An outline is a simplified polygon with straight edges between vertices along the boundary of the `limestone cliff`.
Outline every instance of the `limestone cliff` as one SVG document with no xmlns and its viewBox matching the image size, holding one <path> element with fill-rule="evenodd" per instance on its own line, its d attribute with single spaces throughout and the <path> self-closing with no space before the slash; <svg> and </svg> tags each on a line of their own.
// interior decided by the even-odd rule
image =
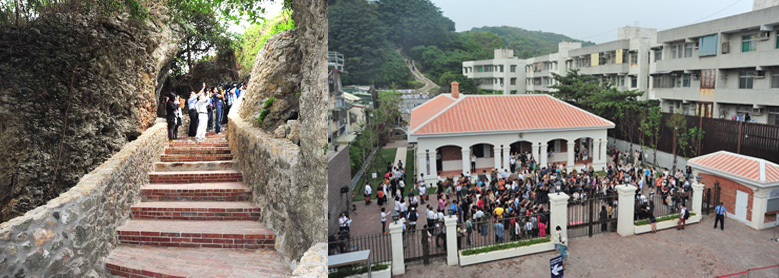
<svg viewBox="0 0 779 278">
<path fill-rule="evenodd" d="M 158 81 L 175 53 L 177 39 L 164 14 L 155 15 L 153 20 L 141 21 L 121 16 L 100 17 L 68 14 L 49 14 L 30 22 L 26 27 L 0 27 L 0 223 L 45 203 L 76 184 L 82 176 L 92 170 L 154 123 L 158 97 Z"/>
</svg>

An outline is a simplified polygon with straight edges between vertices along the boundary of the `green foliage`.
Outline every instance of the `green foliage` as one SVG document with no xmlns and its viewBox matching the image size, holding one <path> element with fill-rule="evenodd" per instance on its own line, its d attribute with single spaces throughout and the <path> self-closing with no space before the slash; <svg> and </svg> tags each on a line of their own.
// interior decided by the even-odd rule
<svg viewBox="0 0 779 278">
<path fill-rule="evenodd" d="M 493 245 L 488 246 L 480 248 L 469 249 L 462 251 L 462 255 L 466 256 L 479 254 L 492 252 L 493 251 L 497 251 L 515 248 L 533 245 L 536 244 L 550 242 L 551 238 L 548 236 L 544 237 L 531 239 L 513 242 Z"/>
<path fill-rule="evenodd" d="M 565 35 L 547 32 L 526 30 L 521 28 L 504 26 L 498 27 L 483 27 L 477 28 L 475 27 L 470 30 L 471 33 L 478 33 L 489 32 L 497 35 L 501 40 L 505 47 L 514 50 L 514 55 L 522 59 L 558 52 L 558 43 L 563 41 L 574 42 L 582 42 L 583 46 L 595 45 L 594 43 L 573 39 Z"/>
<path fill-rule="evenodd" d="M 661 123 L 662 117 L 661 109 L 659 105 L 649 105 L 651 106 L 642 112 L 642 120 L 641 118 L 639 129 L 643 136 L 640 136 L 640 143 L 643 147 L 645 145 L 652 149 L 654 156 L 653 165 L 657 165 L 656 156 L 658 143 L 662 135 Z M 651 138 L 647 143 L 643 140 L 647 137 Z"/>
<path fill-rule="evenodd" d="M 275 97 L 270 97 L 264 101 L 263 105 L 263 109 L 262 109 L 258 118 L 258 122 L 263 122 L 263 121 L 270 112 L 270 109 L 272 105 L 275 100 Z"/>
<path fill-rule="evenodd" d="M 346 267 L 340 268 L 336 271 L 328 274 L 328 278 L 342 278 L 360 274 L 368 272 L 368 268 L 364 266 L 353 266 L 351 267 Z M 389 264 L 375 264 L 371 266 L 371 272 L 385 270 L 389 268 Z"/>
<path fill-rule="evenodd" d="M 280 14 L 273 18 L 264 22 L 250 26 L 244 33 L 241 39 L 241 44 L 240 51 L 237 53 L 242 73 L 247 74 L 252 70 L 257 54 L 270 37 L 281 32 L 295 28 L 294 22 L 291 18 L 291 10 L 284 10 Z"/>
<path fill-rule="evenodd" d="M 382 0 L 377 3 L 377 8 L 380 20 L 387 26 L 387 37 L 393 42 L 405 49 L 409 49 L 415 46 L 426 45 L 445 47 L 452 37 L 455 30 L 455 25 L 453 21 L 448 18 L 443 16 L 442 11 L 429 0 Z"/>
<path fill-rule="evenodd" d="M 677 219 L 681 216 L 678 213 L 676 214 L 669 215 L 658 217 L 656 218 L 656 222 L 660 222 L 665 221 Z M 640 220 L 634 221 L 634 225 L 637 226 L 649 225 L 650 223 L 649 219 L 644 219 Z M 690 213 L 690 217 L 697 215 L 695 214 L 697 213 L 691 212 Z"/>
<path fill-rule="evenodd" d="M 447 92 L 451 92 L 451 83 L 456 80 L 459 84 L 459 91 L 463 93 L 470 93 L 474 94 L 479 92 L 476 87 L 475 81 L 472 79 L 470 79 L 459 73 L 446 72 L 441 75 L 437 84 L 441 84 L 440 86 L 444 87 Z"/>
<path fill-rule="evenodd" d="M 636 111 L 640 107 L 645 106 L 646 101 L 638 101 L 638 99 L 643 93 L 642 91 L 634 90 L 621 91 L 607 83 L 601 83 L 597 77 L 579 74 L 578 69 L 568 70 L 567 75 L 552 74 L 557 83 L 549 87 L 557 90 L 549 93 L 555 97 L 589 111 L 602 117 L 615 120 L 623 118 L 632 111 Z"/>
</svg>

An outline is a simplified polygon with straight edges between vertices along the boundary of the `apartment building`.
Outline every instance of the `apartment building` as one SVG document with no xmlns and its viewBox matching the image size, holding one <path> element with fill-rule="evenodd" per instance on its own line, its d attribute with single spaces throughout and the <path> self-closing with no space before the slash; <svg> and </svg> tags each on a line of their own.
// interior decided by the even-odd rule
<svg viewBox="0 0 779 278">
<path fill-rule="evenodd" d="M 548 92 L 555 81 L 551 73 L 565 74 L 569 69 L 579 69 L 580 73 L 599 77 L 602 82 L 608 82 L 621 90 L 636 89 L 646 92 L 642 98 L 660 100 L 663 112 L 680 113 L 779 125 L 779 24 L 779 0 L 753 0 L 753 11 L 741 14 L 661 31 L 655 29 L 626 26 L 618 29 L 618 40 L 585 47 L 578 43 L 561 42 L 557 53 L 524 59 L 510 59 L 517 65 L 525 65 L 525 71 L 501 73 L 500 80 L 525 79 L 525 90 L 517 89 L 515 93 L 538 92 Z M 471 72 L 473 65 L 496 65 L 501 59 L 463 62 L 463 70 L 469 78 L 483 78 Z M 512 50 L 496 50 L 496 58 L 499 53 L 508 53 Z M 502 90 L 506 94 L 515 92 Z"/>
<path fill-rule="evenodd" d="M 525 94 L 524 74 L 525 60 L 514 57 L 513 49 L 494 49 L 494 59 L 487 60 L 469 61 L 463 62 L 463 75 L 475 81 L 478 89 L 488 92 L 502 92 L 505 94 Z"/>
<path fill-rule="evenodd" d="M 657 44 L 652 49 L 652 58 L 654 68 L 651 74 L 652 86 L 650 90 L 650 97 L 661 101 L 662 111 L 709 117 L 742 120 L 749 119 L 756 122 L 779 125 L 779 37 L 776 32 L 779 28 L 779 1 L 755 1 L 753 11 L 723 18 L 661 31 L 657 33 Z"/>
</svg>

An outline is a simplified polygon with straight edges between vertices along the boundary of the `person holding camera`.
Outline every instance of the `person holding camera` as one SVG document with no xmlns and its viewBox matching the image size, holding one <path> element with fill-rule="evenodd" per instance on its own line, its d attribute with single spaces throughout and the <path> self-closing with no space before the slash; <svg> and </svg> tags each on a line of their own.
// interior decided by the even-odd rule
<svg viewBox="0 0 779 278">
<path fill-rule="evenodd" d="M 222 116 L 223 118 L 223 111 L 226 105 L 224 103 L 224 93 L 218 88 L 213 89 L 212 101 L 214 109 L 214 123 L 215 133 L 218 134 L 221 132 Z"/>
<path fill-rule="evenodd" d="M 208 106 L 210 99 L 205 91 L 205 83 L 203 83 L 203 88 L 198 94 L 198 99 L 196 105 L 198 116 L 198 122 L 196 138 L 198 140 L 202 140 L 206 139 L 206 133 L 209 115 L 208 117 Z"/>
<path fill-rule="evenodd" d="M 209 90 L 207 94 L 208 102 L 207 108 L 208 118 L 207 131 L 211 131 L 214 130 L 214 95 L 218 93 L 218 87 L 214 87 Z"/>
<path fill-rule="evenodd" d="M 190 95 L 187 101 L 188 111 L 188 115 L 190 119 L 190 122 L 188 130 L 188 137 L 195 137 L 197 133 L 198 121 L 198 115 L 199 115 L 197 111 L 196 106 L 198 99 L 198 95 L 193 91 L 191 91 Z"/>
</svg>

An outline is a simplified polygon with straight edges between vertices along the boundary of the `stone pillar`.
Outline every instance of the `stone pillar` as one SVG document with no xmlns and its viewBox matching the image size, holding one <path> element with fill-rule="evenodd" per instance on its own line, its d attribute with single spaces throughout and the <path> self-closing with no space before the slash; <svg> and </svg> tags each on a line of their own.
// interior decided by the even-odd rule
<svg viewBox="0 0 779 278">
<path fill-rule="evenodd" d="M 391 238 L 392 260 L 392 270 L 391 268 L 392 275 L 400 275 L 405 274 L 404 253 L 402 233 L 402 219 L 396 223 L 392 222 L 389 224 L 389 230 Z"/>
<path fill-rule="evenodd" d="M 446 237 L 447 265 L 451 266 L 458 265 L 459 261 L 457 243 L 457 233 L 456 228 L 457 220 L 455 216 L 450 215 L 444 218 L 446 233 Z"/>
<path fill-rule="evenodd" d="M 471 160 L 470 155 L 470 148 L 466 147 L 461 149 L 462 156 L 462 160 L 463 172 L 470 172 L 471 168 L 470 169 L 471 163 L 470 165 Z M 470 173 L 473 174 L 475 173 Z"/>
<path fill-rule="evenodd" d="M 510 161 L 509 156 L 511 155 L 510 153 L 510 149 L 511 151 L 510 145 L 504 145 L 503 148 L 503 168 L 511 170 L 510 169 Z"/>
<path fill-rule="evenodd" d="M 702 203 L 704 187 L 705 185 L 702 183 L 698 183 L 696 180 L 692 185 L 692 212 L 694 212 L 699 216 L 703 215 L 702 214 Z"/>
<path fill-rule="evenodd" d="M 593 151 L 594 158 L 593 159 L 593 170 L 598 171 L 605 170 L 607 158 L 607 142 L 603 138 L 599 138 L 597 144 L 593 147 L 598 149 Z"/>
<path fill-rule="evenodd" d="M 425 177 L 425 181 L 427 184 L 427 179 L 432 176 L 433 178 L 434 176 L 429 174 L 427 168 L 426 155 L 424 150 L 417 148 L 416 153 L 417 153 L 416 158 L 417 159 L 416 164 L 417 172 L 415 177 L 414 178 L 415 184 L 421 173 L 422 175 L 423 173 Z"/>
<path fill-rule="evenodd" d="M 437 164 L 436 160 L 437 156 L 437 151 L 436 149 L 432 149 L 429 154 L 430 160 L 431 175 L 432 177 L 436 177 L 439 171 L 443 170 L 441 169 L 437 169 Z M 442 166 L 443 168 L 443 164 L 442 162 Z"/>
<path fill-rule="evenodd" d="M 501 160 L 502 162 L 501 155 L 502 151 L 500 146 L 496 145 L 493 145 L 494 169 L 495 168 L 499 169 L 499 171 L 500 173 L 502 168 L 503 170 L 503 167 L 501 165 Z"/>
<path fill-rule="evenodd" d="M 759 189 L 753 192 L 753 206 L 751 214 L 751 219 L 750 226 L 756 230 L 760 230 L 764 226 L 765 216 L 767 206 L 767 202 L 769 191 L 765 189 Z"/>
<path fill-rule="evenodd" d="M 543 167 L 547 167 L 548 159 L 548 155 L 547 150 L 548 146 L 546 143 L 542 143 L 540 146 L 540 153 L 538 161 L 539 161 L 540 166 L 539 168 Z"/>
<path fill-rule="evenodd" d="M 550 202 L 550 206 L 549 210 L 550 214 L 550 223 L 549 221 L 550 234 L 553 236 L 555 232 L 558 225 L 561 227 L 562 236 L 567 238 L 567 225 L 568 221 L 567 214 L 567 207 L 569 196 L 564 193 L 549 193 L 548 195 Z M 556 243 L 558 239 L 554 238 L 551 240 Z"/>
<path fill-rule="evenodd" d="M 618 222 L 617 233 L 623 237 L 633 235 L 635 231 L 634 228 L 634 219 L 635 197 L 635 191 L 638 189 L 634 186 L 628 185 L 617 185 L 617 190 L 619 195 L 618 200 Z"/>
<path fill-rule="evenodd" d="M 572 171 L 575 167 L 574 164 L 575 154 L 574 149 L 575 145 L 574 141 L 569 140 L 567 144 L 567 157 L 566 168 L 568 172 Z"/>
<path fill-rule="evenodd" d="M 537 163 L 540 162 L 539 154 L 540 150 L 540 145 L 538 144 L 531 144 L 532 152 L 532 157 L 536 159 L 535 160 Z"/>
</svg>

